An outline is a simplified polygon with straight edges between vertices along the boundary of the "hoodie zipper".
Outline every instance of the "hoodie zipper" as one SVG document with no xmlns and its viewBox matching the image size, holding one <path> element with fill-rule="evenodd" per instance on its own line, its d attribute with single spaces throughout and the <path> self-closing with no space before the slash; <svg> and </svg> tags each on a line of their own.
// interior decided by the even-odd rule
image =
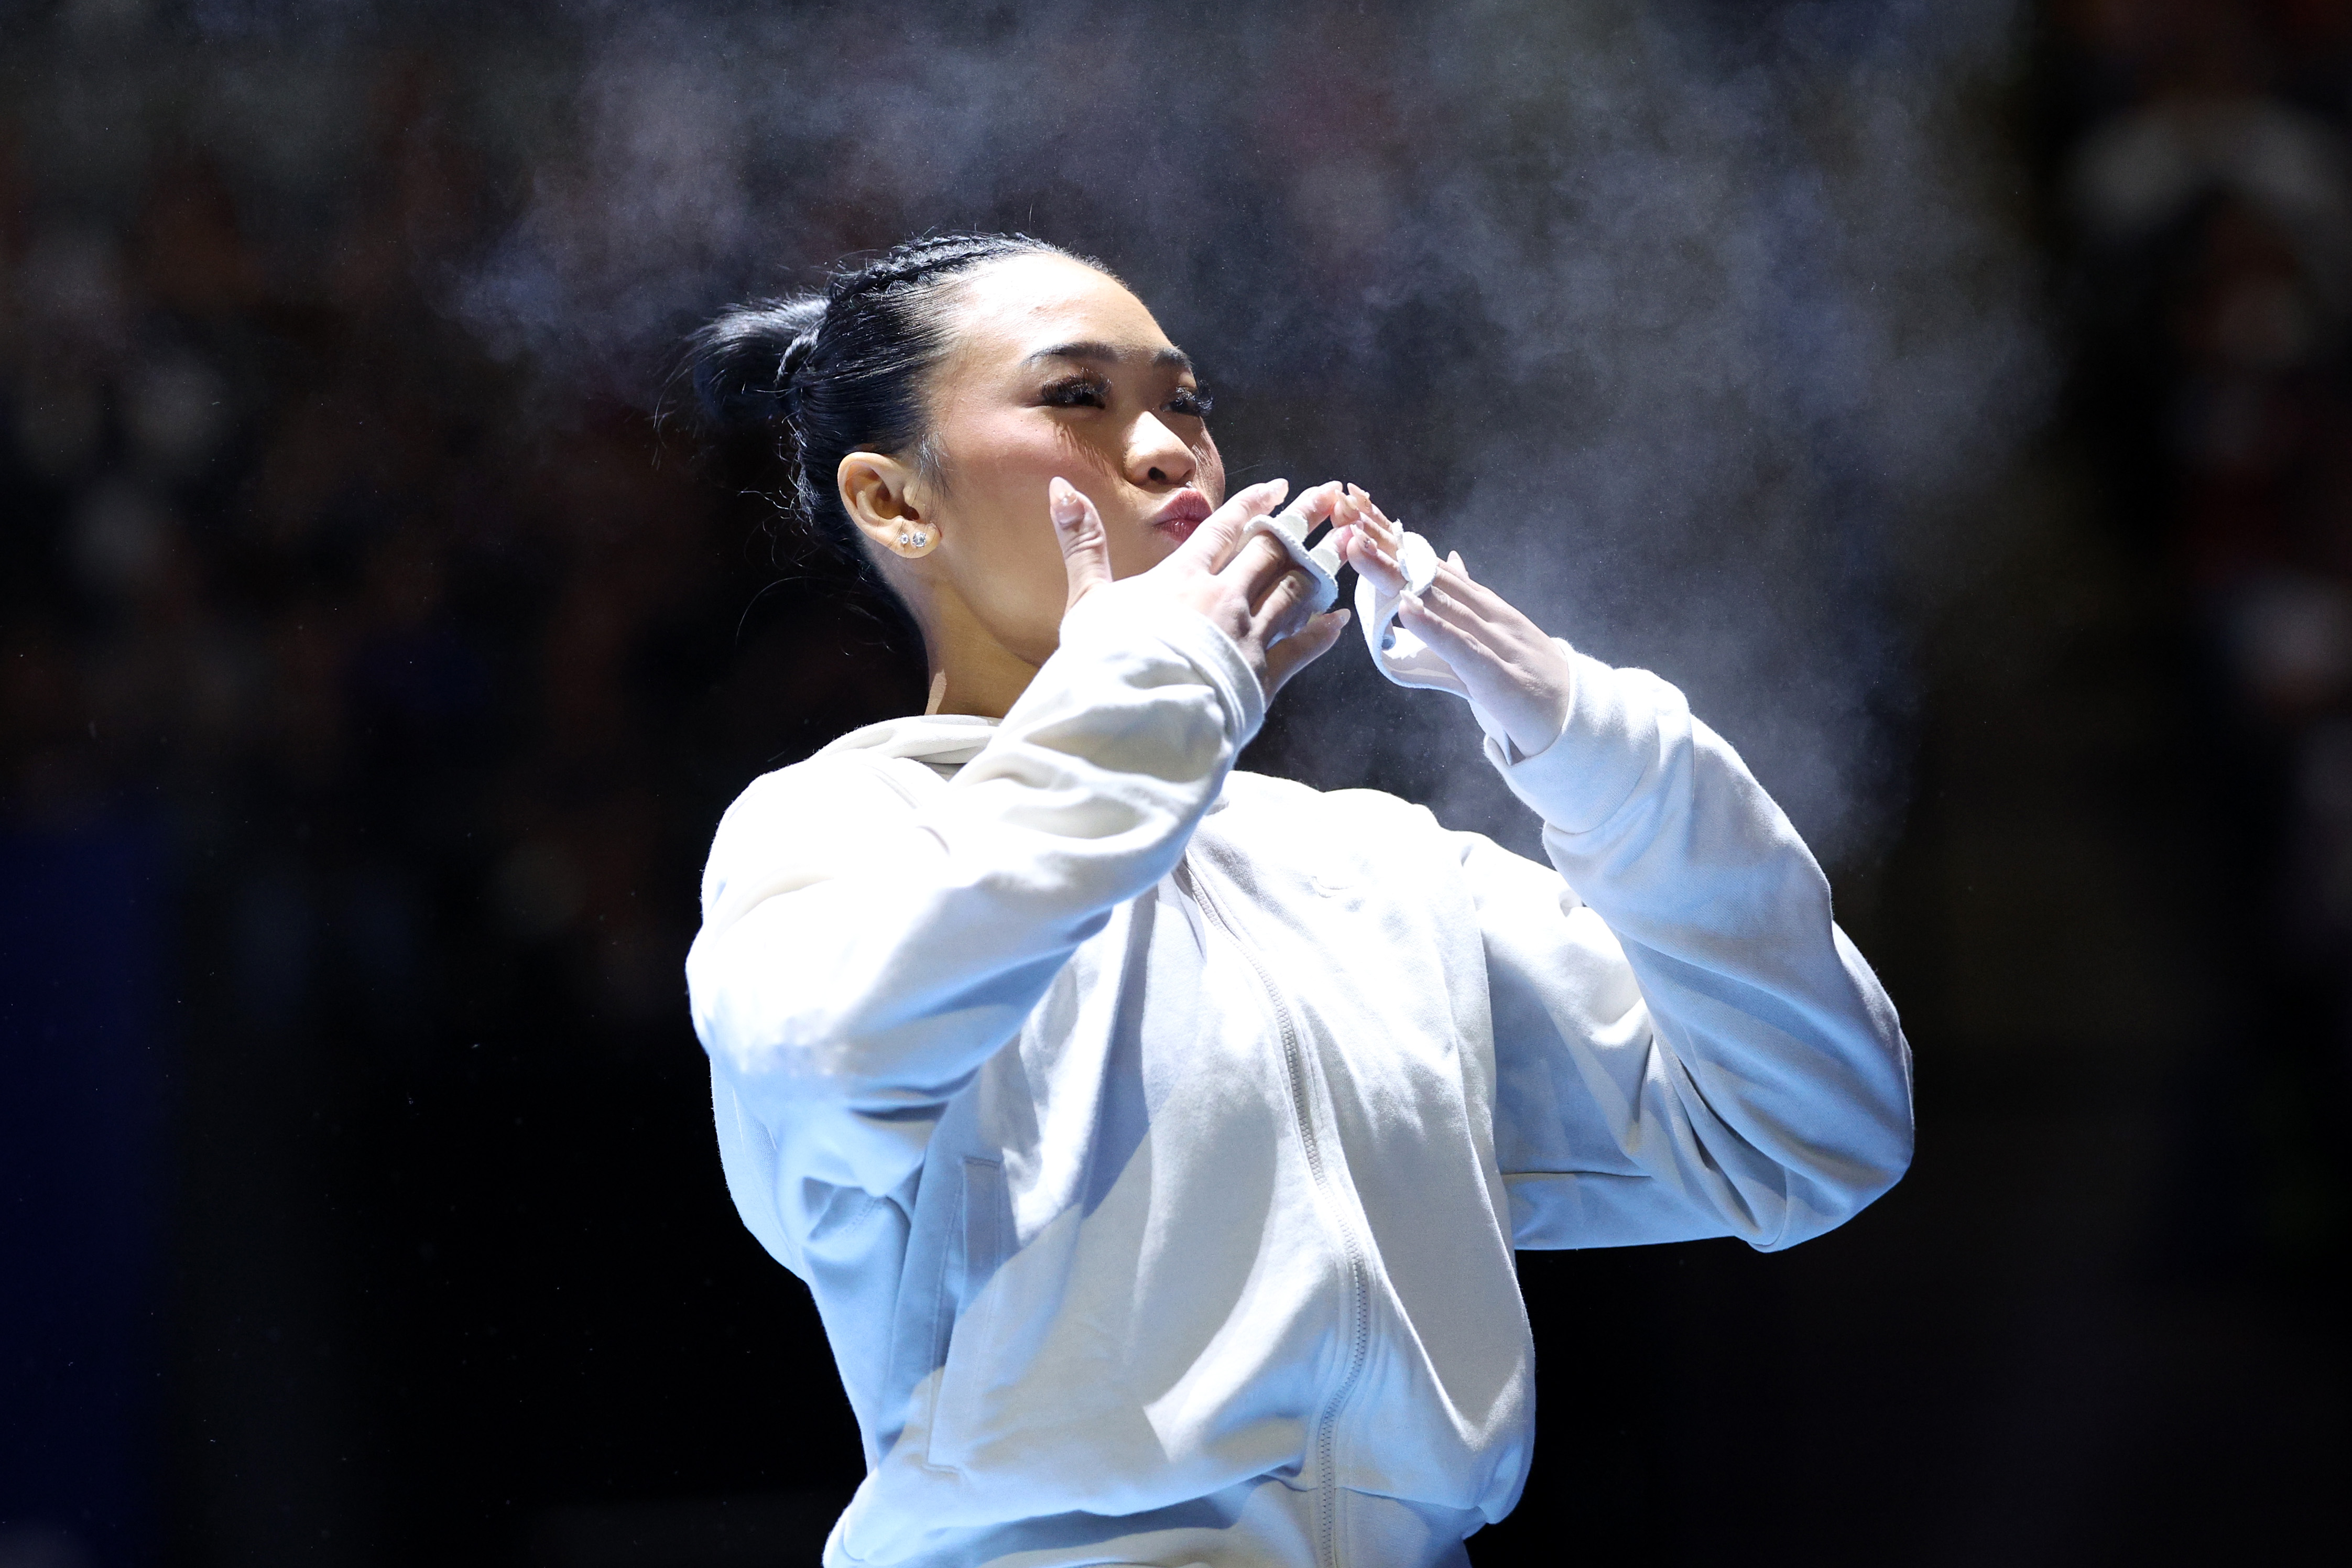
<svg viewBox="0 0 2352 1568">
<path fill-rule="evenodd" d="M 1243 938 L 1195 874 L 1188 850 L 1175 869 L 1180 888 L 1192 899 L 1207 919 L 1240 951 L 1259 983 L 1277 1026 L 1291 1101 L 1311 1180 L 1334 1219 L 1342 1242 L 1349 1296 L 1350 1343 L 1344 1373 L 1318 1420 L 1315 1440 L 1320 1482 L 1317 1490 L 1318 1557 L 1329 1568 L 1339 1568 L 1337 1549 L 1336 1425 L 1367 1360 L 1370 1336 L 1370 1305 L 1365 1252 L 1325 1163 L 1315 1121 L 1301 1044 L 1288 1010 L 1255 950 Z"/>
</svg>

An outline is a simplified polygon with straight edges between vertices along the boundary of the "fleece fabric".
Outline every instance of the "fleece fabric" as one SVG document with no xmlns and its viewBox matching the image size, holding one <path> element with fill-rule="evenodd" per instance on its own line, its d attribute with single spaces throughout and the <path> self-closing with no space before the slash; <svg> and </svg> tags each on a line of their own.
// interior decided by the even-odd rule
<svg viewBox="0 0 2352 1568">
<path fill-rule="evenodd" d="M 864 729 L 749 787 L 718 829 L 688 973 L 729 1186 L 750 1230 L 812 1289 L 864 1439 L 868 1475 L 828 1542 L 830 1568 L 1122 1563 L 1410 1568 L 1462 1561 L 1462 1538 L 1514 1506 L 1533 1444 L 1532 1348 L 1512 1252 L 1725 1236 L 1781 1248 L 1835 1226 L 1896 1181 L 1911 1152 L 1910 1057 L 1886 994 L 1832 920 L 1828 883 L 1783 813 L 1670 684 L 1570 652 L 1575 683 L 1562 733 L 1532 757 L 1489 740 L 1486 757 L 1542 823 L 1547 867 L 1379 792 L 1323 792 L 1234 768 L 1263 719 L 1263 696 L 1239 649 L 1210 623 L 1119 584 L 1092 595 L 1066 621 L 1060 647 L 1005 718 L 913 717 Z"/>
</svg>

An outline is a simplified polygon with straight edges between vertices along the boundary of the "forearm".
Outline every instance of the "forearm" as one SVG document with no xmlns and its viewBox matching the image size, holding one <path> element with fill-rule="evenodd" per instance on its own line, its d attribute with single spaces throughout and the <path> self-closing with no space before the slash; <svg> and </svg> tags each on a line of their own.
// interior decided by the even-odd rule
<svg viewBox="0 0 2352 1568">
<path fill-rule="evenodd" d="M 820 819 L 792 823 L 772 848 L 751 822 L 723 827 L 714 852 L 709 916 L 687 966 L 698 1035 L 756 1115 L 815 1098 L 859 1114 L 898 1116 L 942 1100 L 1015 1031 L 1075 948 L 1170 869 L 1262 716 L 1262 698 L 1239 651 L 1202 617 L 1106 595 L 1072 618 L 1062 645 L 977 757 L 931 799 L 885 814 L 846 852 L 829 848 L 837 825 Z"/>
<path fill-rule="evenodd" d="M 1616 1106 L 1620 1137 L 1644 1166 L 1717 1208 L 1727 1227 L 1763 1246 L 1785 1245 L 1832 1226 L 1891 1184 L 1908 1163 L 1911 1133 L 1908 1057 L 1892 1006 L 1865 963 L 1832 924 L 1828 883 L 1790 825 L 1727 743 L 1690 716 L 1677 691 L 1643 672 L 1615 670 L 1579 654 L 1566 730 L 1543 753 L 1513 762 L 1491 741 L 1488 752 L 1518 795 L 1545 817 L 1544 843 L 1553 865 L 1614 936 L 1640 992 L 1649 1026 L 1637 1051 L 1580 1045 L 1580 1068 Z"/>
</svg>

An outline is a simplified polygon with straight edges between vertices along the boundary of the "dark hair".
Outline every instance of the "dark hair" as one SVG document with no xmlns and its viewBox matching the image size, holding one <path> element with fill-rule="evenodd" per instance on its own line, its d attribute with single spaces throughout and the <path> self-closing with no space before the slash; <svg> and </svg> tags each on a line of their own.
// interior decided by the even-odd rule
<svg viewBox="0 0 2352 1568">
<path fill-rule="evenodd" d="M 954 276 L 992 259 L 1027 253 L 1061 255 L 1101 269 L 1100 263 L 1024 235 L 958 233 L 909 240 L 864 265 L 835 271 L 823 292 L 753 301 L 731 308 L 692 334 L 678 375 L 691 389 L 688 421 L 702 442 L 706 465 L 719 482 L 768 494 L 803 548 L 851 568 L 870 585 L 887 593 L 840 500 L 835 478 L 843 457 L 859 449 L 900 456 L 936 474 L 923 399 L 925 380 L 948 347 L 940 297 Z"/>
</svg>

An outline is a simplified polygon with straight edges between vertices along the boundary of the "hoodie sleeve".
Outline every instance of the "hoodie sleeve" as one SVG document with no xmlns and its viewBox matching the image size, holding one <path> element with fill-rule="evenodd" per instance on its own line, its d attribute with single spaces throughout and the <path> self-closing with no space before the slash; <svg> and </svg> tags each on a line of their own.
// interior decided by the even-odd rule
<svg viewBox="0 0 2352 1568">
<path fill-rule="evenodd" d="M 821 757 L 759 781 L 728 813 L 717 834 L 704 883 L 704 923 L 686 962 L 693 1025 L 711 1060 L 723 1144 L 731 1144 L 730 1180 L 755 1233 L 788 1264 L 799 1267 L 796 1222 L 747 1200 L 747 1191 L 832 1203 L 891 1194 L 916 1170 L 941 1107 L 1019 1027 L 1066 961 L 1121 905 L 1169 873 L 1265 711 L 1259 685 L 1238 647 L 1203 617 L 1115 584 L 1090 596 L 1064 624 L 1061 645 L 973 761 L 918 805 L 853 752 Z M 761 1181 L 738 1182 L 738 1160 L 771 1165 Z"/>
<path fill-rule="evenodd" d="M 1911 1152 L 1910 1057 L 1892 1005 L 1867 964 L 1832 921 L 1828 882 L 1790 824 L 1723 739 L 1691 716 L 1680 691 L 1646 672 L 1616 669 L 1570 649 L 1575 685 L 1565 731 L 1545 752 L 1522 759 L 1490 737 L 1486 752 L 1517 796 L 1540 816 L 1553 873 L 1475 836 L 1461 836 L 1486 944 L 1496 1051 L 1496 1137 L 1518 1247 L 1582 1247 L 1734 1235 L 1764 1250 L 1787 1247 L 1833 1227 L 1894 1184 Z"/>
</svg>

